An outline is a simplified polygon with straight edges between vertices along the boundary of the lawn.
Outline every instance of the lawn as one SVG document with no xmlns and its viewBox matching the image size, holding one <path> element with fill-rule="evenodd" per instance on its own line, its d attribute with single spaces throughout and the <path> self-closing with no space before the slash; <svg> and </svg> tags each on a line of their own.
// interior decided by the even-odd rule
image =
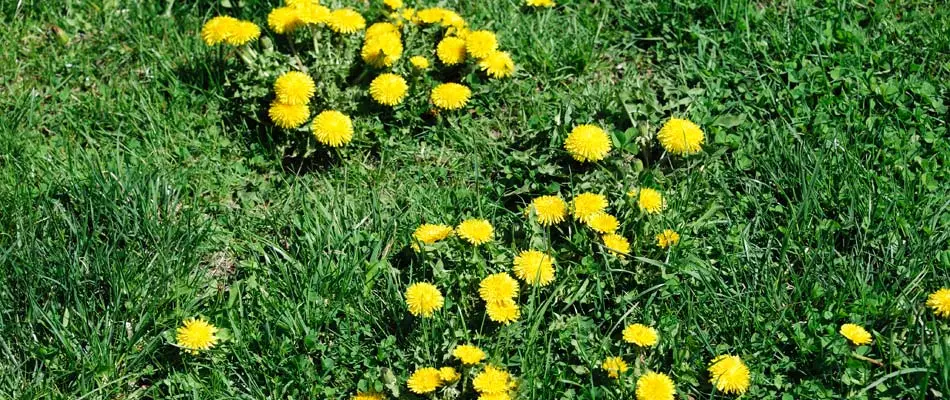
<svg viewBox="0 0 950 400">
<path fill-rule="evenodd" d="M 516 65 L 514 76 L 491 80 L 471 65 L 445 71 L 433 55 L 438 27 L 406 28 L 404 53 L 393 71 L 408 71 L 408 55 L 423 54 L 433 60 L 432 72 L 415 73 L 406 102 L 392 108 L 370 102 L 367 87 L 376 71 L 359 60 L 363 32 L 347 36 L 316 27 L 326 48 L 311 59 L 318 90 L 310 111 L 336 107 L 353 117 L 354 141 L 334 149 L 315 141 L 308 127 L 281 130 L 268 117 L 273 77 L 248 71 L 295 69 L 284 58 L 262 56 L 250 70 L 235 47 L 205 45 L 201 26 L 215 15 L 229 15 L 261 25 L 261 39 L 248 46 L 287 54 L 311 39 L 295 42 L 267 27 L 267 15 L 279 0 L 163 1 L 89 0 L 0 2 L 0 360 L 0 399 L 246 398 L 349 399 L 358 392 L 383 394 L 388 398 L 477 399 L 473 378 L 490 366 L 510 373 L 517 399 L 633 399 L 638 379 L 650 371 L 663 372 L 675 382 L 677 399 L 937 399 L 950 397 L 950 321 L 926 305 L 929 294 L 950 286 L 950 86 L 950 8 L 939 1 L 560 0 L 554 8 L 532 8 L 517 0 L 405 2 L 418 8 L 440 6 L 455 10 L 470 26 L 493 31 Z M 549 194 L 570 201 L 582 192 L 604 194 L 631 249 L 626 255 L 608 251 L 600 235 L 569 215 L 557 225 L 541 225 L 532 200 Z M 556 271 L 544 287 L 519 278 L 518 319 L 500 324 L 487 315 L 479 283 L 490 274 L 509 272 L 521 252 L 532 248 L 552 256 Z M 495 230 L 491 241 L 474 247 L 459 233 L 431 245 L 414 241 L 413 232 L 423 223 L 457 225 L 468 218 L 487 219 Z M 706 139 L 700 153 L 682 157 L 664 150 L 656 134 L 671 117 L 687 118 L 702 127 Z M 574 127 L 595 124 L 610 135 L 612 151 L 600 162 L 579 162 L 563 146 Z M 738 355 L 750 371 L 751 383 L 742 395 L 720 391 L 707 368 L 717 355 Z M 179 347 L 176 329 L 193 317 L 217 326 L 218 344 L 195 355 Z M 470 85 L 472 98 L 461 110 L 436 110 L 428 99 L 431 87 L 445 80 Z M 417 369 L 454 366 L 463 376 L 426 395 L 414 394 L 406 382 Z M 445 302 L 430 318 L 410 313 L 404 293 L 417 282 L 434 283 Z M 658 344 L 642 347 L 624 342 L 623 328 L 635 322 L 657 329 Z M 354 7 L 372 23 L 389 15 L 381 1 L 323 1 L 324 5 Z M 488 357 L 476 366 L 463 366 L 452 353 L 458 345 L 478 345 Z M 656 215 L 637 207 L 641 188 L 658 189 L 666 206 Z M 874 337 L 870 344 L 854 345 L 838 332 L 846 322 L 861 325 Z M 629 367 L 614 380 L 601 366 L 608 357 L 621 357 Z M 680 242 L 663 249 L 655 236 L 667 229 L 678 231 Z"/>
</svg>

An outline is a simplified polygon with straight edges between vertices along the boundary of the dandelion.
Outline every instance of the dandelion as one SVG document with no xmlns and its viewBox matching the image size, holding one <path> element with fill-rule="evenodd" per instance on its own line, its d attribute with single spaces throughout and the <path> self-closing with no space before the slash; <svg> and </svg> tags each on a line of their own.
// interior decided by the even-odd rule
<svg viewBox="0 0 950 400">
<path fill-rule="evenodd" d="M 552 282 L 555 276 L 555 269 L 551 257 L 537 250 L 527 250 L 522 252 L 514 258 L 514 273 L 521 279 L 530 285 L 545 286 Z"/>
<path fill-rule="evenodd" d="M 440 379 L 445 383 L 449 383 L 453 382 L 457 380 L 462 376 L 457 372 L 455 368 L 451 367 L 443 367 L 439 369 Z"/>
<path fill-rule="evenodd" d="M 453 229 L 451 226 L 438 224 L 422 224 L 413 232 L 413 237 L 420 242 L 427 244 L 431 244 L 443 240 L 453 233 Z"/>
<path fill-rule="evenodd" d="M 661 193 L 656 190 L 649 188 L 643 188 L 639 190 L 638 202 L 638 206 L 641 211 L 650 214 L 657 214 L 661 212 L 664 207 L 664 200 Z"/>
<path fill-rule="evenodd" d="M 478 246 L 491 240 L 493 235 L 493 227 L 487 220 L 481 219 L 467 219 L 458 225 L 456 231 L 459 235 L 459 236 L 473 245 Z"/>
<path fill-rule="evenodd" d="M 520 316 L 520 307 L 511 299 L 503 299 L 505 300 L 486 303 L 486 312 L 492 321 L 504 324 L 508 324 L 517 320 Z"/>
<path fill-rule="evenodd" d="M 289 33 L 305 23 L 300 18 L 297 8 L 292 7 L 281 7 L 275 8 L 267 15 L 268 26 L 276 33 L 281 34 Z"/>
<path fill-rule="evenodd" d="M 306 104 L 297 104 L 295 105 L 282 103 L 279 101 L 272 102 L 268 112 L 271 119 L 277 126 L 285 129 L 296 128 L 306 122 L 310 115 L 309 109 Z"/>
<path fill-rule="evenodd" d="M 345 8 L 332 11 L 327 22 L 329 27 L 335 32 L 345 34 L 352 34 L 365 28 L 365 20 L 362 15 L 351 9 Z"/>
<path fill-rule="evenodd" d="M 613 215 L 603 212 L 595 214 L 588 219 L 587 224 L 590 228 L 599 233 L 604 234 L 611 234 L 616 232 L 619 227 L 619 221 Z"/>
<path fill-rule="evenodd" d="M 315 136 L 320 143 L 333 147 L 339 147 L 348 143 L 351 141 L 354 133 L 351 119 L 344 114 L 338 111 L 329 110 L 322 112 L 315 117 L 312 124 L 312 129 Z"/>
<path fill-rule="evenodd" d="M 465 39 L 465 44 L 466 52 L 476 58 L 479 59 L 486 57 L 497 50 L 498 45 L 496 36 L 493 32 L 485 30 L 478 30 L 468 34 Z"/>
<path fill-rule="evenodd" d="M 463 85 L 455 83 L 443 83 L 433 89 L 430 96 L 432 102 L 439 108 L 447 110 L 455 110 L 464 107 L 467 103 L 471 95 L 471 90 L 467 87 Z"/>
<path fill-rule="evenodd" d="M 726 355 L 721 355 L 712 360 L 708 369 L 710 376 L 710 382 L 720 391 L 730 394 L 744 394 L 748 389 L 750 385 L 750 373 L 748 368 L 742 360 L 738 356 Z"/>
<path fill-rule="evenodd" d="M 519 286 L 516 280 L 506 273 L 503 272 L 490 275 L 482 280 L 480 284 L 479 291 L 480 297 L 487 303 L 504 301 L 505 300 L 511 300 L 518 296 Z"/>
<path fill-rule="evenodd" d="M 401 37 L 400 29 L 394 24 L 389 22 L 378 22 L 371 25 L 366 29 L 365 34 L 365 38 L 366 40 L 383 35 L 392 34 Z"/>
<path fill-rule="evenodd" d="M 839 333 L 856 345 L 862 345 L 872 343 L 872 335 L 862 327 L 855 324 L 848 323 L 841 325 Z"/>
<path fill-rule="evenodd" d="M 508 372 L 490 365 L 487 365 L 483 371 L 476 375 L 472 382 L 473 388 L 481 394 L 496 394 L 505 393 L 513 387 L 513 383 L 510 375 Z"/>
<path fill-rule="evenodd" d="M 232 33 L 234 26 L 240 22 L 238 19 L 228 16 L 216 16 L 205 23 L 202 28 L 201 32 L 201 36 L 203 40 L 207 45 L 212 46 L 226 41 Z"/>
<path fill-rule="evenodd" d="M 630 245 L 627 239 L 620 235 L 616 234 L 607 234 L 602 237 L 604 244 L 611 253 L 619 257 L 623 257 L 625 255 L 630 253 Z"/>
<path fill-rule="evenodd" d="M 318 4 L 310 3 L 301 3 L 295 7 L 297 11 L 297 15 L 300 21 L 305 24 L 322 24 L 328 22 L 331 12 L 329 8 Z"/>
<path fill-rule="evenodd" d="M 436 23 L 441 21 L 444 14 L 447 10 L 443 8 L 434 7 L 436 8 L 428 8 L 420 10 L 414 14 L 414 21 L 425 24 L 431 24 Z"/>
<path fill-rule="evenodd" d="M 478 363 L 485 359 L 486 355 L 483 350 L 476 346 L 467 344 L 457 346 L 453 351 L 452 355 L 456 358 L 460 360 L 463 365 L 473 365 Z"/>
<path fill-rule="evenodd" d="M 406 96 L 408 91 L 408 86 L 404 78 L 398 75 L 387 73 L 380 75 L 371 82 L 369 91 L 373 99 L 378 103 L 389 106 L 393 106 L 401 103 Z"/>
<path fill-rule="evenodd" d="M 380 393 L 370 393 L 358 392 L 355 396 L 351 397 L 351 400 L 384 400 L 384 395 Z"/>
<path fill-rule="evenodd" d="M 388 7 L 393 10 L 395 10 L 403 8 L 404 4 L 403 0 L 383 0 L 383 3 Z"/>
<path fill-rule="evenodd" d="M 604 130 L 594 125 L 579 125 L 574 128 L 565 141 L 564 147 L 571 155 L 576 160 L 580 162 L 599 161 L 605 158 L 611 148 L 611 144 L 610 139 Z"/>
<path fill-rule="evenodd" d="M 439 370 L 431 367 L 427 367 L 415 370 L 408 380 L 407 383 L 408 388 L 414 393 L 419 394 L 424 394 L 433 392 L 442 385 L 441 375 Z"/>
<path fill-rule="evenodd" d="M 533 200 L 531 205 L 537 216 L 539 223 L 544 226 L 550 226 L 562 222 L 565 218 L 567 205 L 564 200 L 557 196 L 541 196 Z"/>
<path fill-rule="evenodd" d="M 465 40 L 453 36 L 449 36 L 441 40 L 437 46 L 436 50 L 436 54 L 441 62 L 446 65 L 450 66 L 459 64 L 465 61 L 466 55 L 466 44 Z"/>
<path fill-rule="evenodd" d="M 444 299 L 437 287 L 429 283 L 423 282 L 410 285 L 405 292 L 405 299 L 410 313 L 415 316 L 431 317 L 435 311 L 440 310 L 444 303 Z"/>
<path fill-rule="evenodd" d="M 575 220 L 587 223 L 592 217 L 603 212 L 609 204 L 605 196 L 592 193 L 586 192 L 578 195 L 572 200 L 572 214 Z"/>
<path fill-rule="evenodd" d="M 415 69 L 420 71 L 428 69 L 430 67 L 430 63 L 428 59 L 422 56 L 414 56 L 409 59 L 411 64 Z"/>
<path fill-rule="evenodd" d="M 386 33 L 373 36 L 365 41 L 361 51 L 361 57 L 367 63 L 377 68 L 380 68 L 392 66 L 401 56 L 404 49 L 399 35 L 392 33 Z"/>
<path fill-rule="evenodd" d="M 501 393 L 489 394 L 485 393 L 480 395 L 477 400 L 511 400 L 511 395 L 507 392 L 503 392 Z"/>
<path fill-rule="evenodd" d="M 665 374 L 654 372 L 648 372 L 637 380 L 636 387 L 636 394 L 637 400 L 673 400 L 675 393 L 675 385 L 671 378 Z"/>
<path fill-rule="evenodd" d="M 670 229 L 667 229 L 662 232 L 656 235 L 657 246 L 664 249 L 669 247 L 674 246 L 679 243 L 680 239 L 680 235 L 676 232 Z"/>
<path fill-rule="evenodd" d="M 218 342 L 219 338 L 215 335 L 218 330 L 215 326 L 202 319 L 189 318 L 183 322 L 183 326 L 176 329 L 176 339 L 177 345 L 186 351 L 192 354 L 196 354 L 200 351 L 208 350 Z"/>
<path fill-rule="evenodd" d="M 302 72 L 296 71 L 290 71 L 279 76 L 274 83 L 274 89 L 277 100 L 282 103 L 292 105 L 307 104 L 313 96 L 315 92 L 315 86 L 314 82 L 310 76 Z"/>
<path fill-rule="evenodd" d="M 705 138 L 704 134 L 700 127 L 686 119 L 672 118 L 666 122 L 657 135 L 658 139 L 665 150 L 670 153 L 680 155 L 688 155 L 697 153 L 701 151 Z"/>
<path fill-rule="evenodd" d="M 464 29 L 466 22 L 460 15 L 453 11 L 449 10 L 445 10 L 442 14 L 440 22 L 443 26 L 451 28 L 457 30 Z"/>
<path fill-rule="evenodd" d="M 509 53 L 502 51 L 495 51 L 482 58 L 479 62 L 479 68 L 492 78 L 505 78 L 510 76 L 514 73 L 515 67 L 512 59 Z"/>
<path fill-rule="evenodd" d="M 526 4 L 529 6 L 536 7 L 550 7 L 548 8 L 555 6 L 555 2 L 552 0 L 526 0 Z"/>
<path fill-rule="evenodd" d="M 607 372 L 608 376 L 611 378 L 619 378 L 620 374 L 625 373 L 628 369 L 626 362 L 620 357 L 607 357 L 603 362 L 601 366 L 602 369 Z"/>
<path fill-rule="evenodd" d="M 250 42 L 259 38 L 261 32 L 259 27 L 255 24 L 247 21 L 239 21 L 233 25 L 231 33 L 226 39 L 227 43 L 234 46 L 240 46 Z"/>
<path fill-rule="evenodd" d="M 658 342 L 659 337 L 658 332 L 654 328 L 637 323 L 626 326 L 622 333 L 625 342 L 634 344 L 641 347 L 648 347 L 655 346 Z"/>
<path fill-rule="evenodd" d="M 934 310 L 935 315 L 945 318 L 950 317 L 950 289 L 946 288 L 943 288 L 929 295 L 927 300 L 926 305 Z"/>
</svg>

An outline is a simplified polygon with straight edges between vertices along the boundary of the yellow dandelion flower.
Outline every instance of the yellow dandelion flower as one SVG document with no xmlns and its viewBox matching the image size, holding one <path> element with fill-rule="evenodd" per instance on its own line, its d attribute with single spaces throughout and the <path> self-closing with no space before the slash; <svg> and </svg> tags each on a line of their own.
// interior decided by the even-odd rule
<svg viewBox="0 0 950 400">
<path fill-rule="evenodd" d="M 526 0 L 526 5 L 534 7 L 551 7 L 555 6 L 555 2 L 552 0 Z"/>
<path fill-rule="evenodd" d="M 443 367 L 439 369 L 439 371 L 441 380 L 446 383 L 450 383 L 456 381 L 462 376 L 457 372 L 455 368 L 451 367 Z"/>
<path fill-rule="evenodd" d="M 607 372 L 608 376 L 611 378 L 619 378 L 620 374 L 625 373 L 628 369 L 626 362 L 620 357 L 607 357 L 603 362 L 601 366 L 602 369 Z"/>
<path fill-rule="evenodd" d="M 202 319 L 189 318 L 183 322 L 183 326 L 176 328 L 176 341 L 178 346 L 188 352 L 197 355 L 199 351 L 208 350 L 218 342 L 219 338 L 215 335 L 218 330 L 215 326 Z"/>
<path fill-rule="evenodd" d="M 359 31 L 365 28 L 366 23 L 364 18 L 361 14 L 351 9 L 345 8 L 332 11 L 327 22 L 328 26 L 335 32 L 345 34 L 351 34 Z"/>
<path fill-rule="evenodd" d="M 453 11 L 449 10 L 444 10 L 440 22 L 442 26 L 457 29 L 461 29 L 465 27 L 466 21 L 457 13 Z"/>
<path fill-rule="evenodd" d="M 622 333 L 624 342 L 631 343 L 641 347 L 648 347 L 655 346 L 658 342 L 659 337 L 658 332 L 654 328 L 637 323 L 626 326 Z"/>
<path fill-rule="evenodd" d="M 304 24 L 296 8 L 287 6 L 289 7 L 284 7 L 274 8 L 268 15 L 267 19 L 269 27 L 276 33 L 281 34 L 290 33 L 298 27 Z"/>
<path fill-rule="evenodd" d="M 572 214 L 575 220 L 576 220 L 586 223 L 594 216 L 604 212 L 609 204 L 606 197 L 600 194 L 586 192 L 578 195 L 572 200 Z"/>
<path fill-rule="evenodd" d="M 395 10 L 398 9 L 403 8 L 404 4 L 403 0 L 383 0 L 384 4 L 391 9 Z"/>
<path fill-rule="evenodd" d="M 479 68 L 492 78 L 505 78 L 510 76 L 514 73 L 515 67 L 509 53 L 502 51 L 494 51 L 479 61 Z"/>
<path fill-rule="evenodd" d="M 430 63 L 428 59 L 422 56 L 414 56 L 409 59 L 412 66 L 417 70 L 425 70 L 430 67 Z"/>
<path fill-rule="evenodd" d="M 351 400 L 382 400 L 385 398 L 383 394 L 379 393 L 370 393 L 358 392 L 355 396 L 351 397 Z"/>
<path fill-rule="evenodd" d="M 316 138 L 321 143 L 333 147 L 339 147 L 348 143 L 352 140 L 354 132 L 351 119 L 346 115 L 337 111 L 328 110 L 322 112 L 315 117 L 312 124 L 312 130 Z"/>
<path fill-rule="evenodd" d="M 468 28 L 462 27 L 456 28 L 451 26 L 446 32 L 446 36 L 453 36 L 465 40 L 471 32 Z"/>
<path fill-rule="evenodd" d="M 320 0 L 285 0 L 285 5 L 289 7 L 302 7 L 318 5 L 320 4 Z"/>
<path fill-rule="evenodd" d="M 637 400 L 673 400 L 675 395 L 675 385 L 671 378 L 665 374 L 654 372 L 647 372 L 638 379 L 636 385 L 636 394 Z"/>
<path fill-rule="evenodd" d="M 268 113 L 272 121 L 279 127 L 286 129 L 294 128 L 298 127 L 306 122 L 310 115 L 309 107 L 305 104 L 286 104 L 279 101 L 275 101 L 271 103 Z"/>
<path fill-rule="evenodd" d="M 576 160 L 581 162 L 598 161 L 604 159 L 611 149 L 611 142 L 606 132 L 602 129 L 593 125 L 579 125 L 574 128 L 565 141 L 564 147 L 572 156 Z"/>
<path fill-rule="evenodd" d="M 405 292 L 405 299 L 410 313 L 415 316 L 431 317 L 435 311 L 439 310 L 443 307 L 444 299 L 437 287 L 429 283 L 423 282 L 410 285 Z"/>
<path fill-rule="evenodd" d="M 539 223 L 544 226 L 550 226 L 561 222 L 565 219 L 567 206 L 566 202 L 558 196 L 541 196 L 533 200 L 531 205 L 537 216 Z"/>
<path fill-rule="evenodd" d="M 643 188 L 639 190 L 638 202 L 638 206 L 640 210 L 649 214 L 659 214 L 665 206 L 663 196 L 659 191 L 649 188 Z"/>
<path fill-rule="evenodd" d="M 555 269 L 553 263 L 553 259 L 548 255 L 536 250 L 527 250 L 522 252 L 514 258 L 514 273 L 522 280 L 531 285 L 535 285 L 546 286 L 554 280 L 555 274 Z"/>
<path fill-rule="evenodd" d="M 859 325 L 848 323 L 842 325 L 840 328 L 839 333 L 856 345 L 862 345 L 872 343 L 872 335 Z"/>
<path fill-rule="evenodd" d="M 929 295 L 927 300 L 926 305 L 934 310 L 936 316 L 946 318 L 950 318 L 950 289 L 946 288 L 943 288 Z"/>
<path fill-rule="evenodd" d="M 520 316 L 520 307 L 511 299 L 505 299 L 505 300 L 486 303 L 486 312 L 491 320 L 495 322 L 501 323 L 506 325 L 517 320 Z"/>
<path fill-rule="evenodd" d="M 407 386 L 413 393 L 420 394 L 430 393 L 434 391 L 442 385 L 441 375 L 438 369 L 430 367 L 425 367 L 414 371 L 407 381 Z"/>
<path fill-rule="evenodd" d="M 295 71 L 290 71 L 277 78 L 274 84 L 274 90 L 278 101 L 285 104 L 295 105 L 300 104 L 307 104 L 313 96 L 315 92 L 315 84 L 311 77 L 303 72 Z"/>
<path fill-rule="evenodd" d="M 661 233 L 656 235 L 657 246 L 664 249 L 669 247 L 674 246 L 680 241 L 680 235 L 676 232 L 670 229 L 666 229 Z"/>
<path fill-rule="evenodd" d="M 478 400 L 511 400 L 511 395 L 507 392 L 503 392 L 501 393 L 492 393 L 494 394 L 484 393 L 479 395 Z"/>
<path fill-rule="evenodd" d="M 460 360 L 463 365 L 473 365 L 478 363 L 485 359 L 486 355 L 483 350 L 476 346 L 467 344 L 457 346 L 453 351 L 452 355 L 456 358 Z"/>
<path fill-rule="evenodd" d="M 434 105 L 441 109 L 450 110 L 456 110 L 464 107 L 467 103 L 471 95 L 471 90 L 466 86 L 456 83 L 443 83 L 434 88 L 431 93 L 430 98 Z"/>
<path fill-rule="evenodd" d="M 728 394 L 742 394 L 746 392 L 750 385 L 750 373 L 748 368 L 742 360 L 738 356 L 726 355 L 721 355 L 712 360 L 708 369 L 710 376 L 710 381 L 718 390 Z"/>
<path fill-rule="evenodd" d="M 450 66 L 459 64 L 465 61 L 466 55 L 467 55 L 466 50 L 465 40 L 453 36 L 449 36 L 441 40 L 437 46 L 436 53 L 440 61 L 446 65 Z"/>
<path fill-rule="evenodd" d="M 374 37 L 386 34 L 393 34 L 402 37 L 399 28 L 395 25 L 389 22 L 378 22 L 369 26 L 366 30 L 365 35 L 365 39 L 368 40 Z"/>
<path fill-rule="evenodd" d="M 503 272 L 490 275 L 482 280 L 480 284 L 479 291 L 480 297 L 486 302 L 500 302 L 506 300 L 511 300 L 518 296 L 519 286 L 516 280 L 506 273 Z"/>
<path fill-rule="evenodd" d="M 297 16 L 303 24 L 322 24 L 327 23 L 330 18 L 331 12 L 330 8 L 317 4 L 309 3 L 302 3 L 293 7 L 297 10 Z"/>
<path fill-rule="evenodd" d="M 434 7 L 436 8 L 428 8 L 417 11 L 414 16 L 414 21 L 418 23 L 429 24 L 437 23 L 441 21 L 446 9 L 442 8 Z"/>
<path fill-rule="evenodd" d="M 611 253 L 619 257 L 622 257 L 630 253 L 630 245 L 628 240 L 622 236 L 617 234 L 607 234 L 602 237 L 604 244 Z"/>
<path fill-rule="evenodd" d="M 380 75 L 373 80 L 370 85 L 369 91 L 373 99 L 379 103 L 388 106 L 394 106 L 401 103 L 406 96 L 408 91 L 408 86 L 404 78 L 398 75 L 388 73 Z"/>
<path fill-rule="evenodd" d="M 603 234 L 614 234 L 619 227 L 619 221 L 612 215 L 604 212 L 600 212 L 591 216 L 587 221 L 587 225 L 596 232 Z"/>
<path fill-rule="evenodd" d="M 700 152 L 705 139 L 705 135 L 699 126 L 692 122 L 686 119 L 671 118 L 660 130 L 657 137 L 664 149 L 671 154 L 684 155 L 694 154 Z"/>
<path fill-rule="evenodd" d="M 453 233 L 453 229 L 451 226 L 438 224 L 422 224 L 413 232 L 413 237 L 420 242 L 427 244 L 431 244 L 443 240 Z"/>
<path fill-rule="evenodd" d="M 512 378 L 508 372 L 490 365 L 487 365 L 483 371 L 476 375 L 472 382 L 473 388 L 481 394 L 495 394 L 504 393 L 510 390 L 513 386 Z"/>
<path fill-rule="evenodd" d="M 235 25 L 239 24 L 241 20 L 228 16 L 216 16 L 205 23 L 202 28 L 201 32 L 201 36 L 203 40 L 207 45 L 212 46 L 227 41 L 232 34 L 234 30 Z"/>
<path fill-rule="evenodd" d="M 386 34 L 380 34 L 366 40 L 361 50 L 361 57 L 367 63 L 378 68 L 393 66 L 391 65 L 401 57 L 403 50 L 403 46 L 398 34 L 388 33 Z"/>
<path fill-rule="evenodd" d="M 493 227 L 487 220 L 481 219 L 467 219 L 457 226 L 456 231 L 461 238 L 476 246 L 486 243 L 492 240 L 493 234 Z"/>
<path fill-rule="evenodd" d="M 413 8 L 406 8 L 396 13 L 397 17 L 398 25 L 402 26 L 402 21 L 406 21 L 415 22 L 417 18 L 416 15 L 416 10 Z"/>
<path fill-rule="evenodd" d="M 226 40 L 227 43 L 234 46 L 240 46 L 250 42 L 259 38 L 261 32 L 259 27 L 255 24 L 247 21 L 239 21 L 232 27 L 232 31 Z"/>
<path fill-rule="evenodd" d="M 466 36 L 465 41 L 466 53 L 478 59 L 486 57 L 497 50 L 498 44 L 496 35 L 493 32 L 485 30 L 479 30 L 477 31 L 473 31 Z"/>
</svg>

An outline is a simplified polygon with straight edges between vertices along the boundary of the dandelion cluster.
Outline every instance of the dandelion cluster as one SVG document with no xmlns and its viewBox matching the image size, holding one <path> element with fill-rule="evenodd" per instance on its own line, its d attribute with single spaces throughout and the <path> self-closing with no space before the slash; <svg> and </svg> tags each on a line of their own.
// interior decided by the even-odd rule
<svg viewBox="0 0 950 400">
<path fill-rule="evenodd" d="M 234 46 L 241 46 L 258 39 L 261 33 L 260 28 L 255 24 L 248 21 L 244 21 L 228 16 L 219 16 L 213 18 L 206 22 L 201 31 L 201 36 L 203 40 L 207 45 L 211 46 L 223 43 Z"/>
</svg>

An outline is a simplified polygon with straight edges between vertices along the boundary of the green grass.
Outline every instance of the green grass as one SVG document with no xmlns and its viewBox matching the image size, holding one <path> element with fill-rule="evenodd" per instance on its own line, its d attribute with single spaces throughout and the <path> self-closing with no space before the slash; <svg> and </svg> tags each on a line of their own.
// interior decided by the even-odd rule
<svg viewBox="0 0 950 400">
<path fill-rule="evenodd" d="M 928 399 L 950 396 L 950 321 L 938 319 L 922 305 L 929 292 L 950 285 L 950 151 L 947 124 L 950 71 L 950 9 L 935 2 L 773 1 L 567 1 L 552 10 L 530 11 L 513 0 L 447 3 L 474 25 L 496 31 L 520 68 L 513 80 L 478 84 L 470 112 L 434 119 L 421 117 L 424 100 L 399 117 L 360 112 L 356 144 L 339 153 L 299 154 L 286 135 L 244 114 L 234 95 L 234 63 L 223 65 L 196 33 L 209 16 L 225 13 L 262 22 L 270 4 L 247 0 L 239 10 L 211 2 L 41 1 L 28 0 L 0 5 L 0 217 L 0 398 L 346 398 L 358 389 L 377 388 L 411 399 L 404 380 L 416 367 L 452 364 L 448 354 L 457 343 L 474 341 L 519 378 L 520 399 L 633 398 L 634 377 L 647 368 L 669 373 L 677 383 L 679 398 L 730 398 L 714 392 L 704 367 L 718 353 L 740 354 L 754 373 L 748 398 L 817 399 L 847 398 Z M 604 256 L 592 234 L 566 226 L 547 231 L 525 222 L 521 208 L 536 195 L 592 190 L 619 193 L 642 184 L 662 189 L 670 206 L 660 217 L 644 219 L 618 196 L 611 198 L 639 257 L 623 262 Z M 507 270 L 515 253 L 530 246 L 552 246 L 559 263 L 556 283 L 537 292 L 523 286 L 522 320 L 504 328 L 485 320 L 472 292 L 486 271 Z M 480 252 L 452 243 L 422 257 L 408 250 L 410 232 L 422 221 L 454 223 L 474 215 L 493 221 L 497 242 Z M 571 161 L 560 146 L 572 125 L 591 122 L 606 127 L 628 145 L 593 169 Z M 704 127 L 709 142 L 699 157 L 671 158 L 638 137 L 654 135 L 666 117 L 685 114 Z M 198 314 L 226 330 L 224 344 L 197 358 L 173 347 L 175 327 Z M 437 281 L 449 301 L 441 316 L 425 323 L 408 315 L 401 296 L 407 284 L 422 280 Z M 618 343 L 623 323 L 651 323 L 663 334 L 659 347 L 640 353 Z M 836 332 L 844 322 L 861 323 L 876 336 L 873 345 L 853 350 Z M 598 366 L 607 355 L 624 355 L 635 372 L 619 383 L 607 379 Z M 652 246 L 653 234 L 667 227 L 678 229 L 684 241 L 668 254 Z"/>
</svg>

